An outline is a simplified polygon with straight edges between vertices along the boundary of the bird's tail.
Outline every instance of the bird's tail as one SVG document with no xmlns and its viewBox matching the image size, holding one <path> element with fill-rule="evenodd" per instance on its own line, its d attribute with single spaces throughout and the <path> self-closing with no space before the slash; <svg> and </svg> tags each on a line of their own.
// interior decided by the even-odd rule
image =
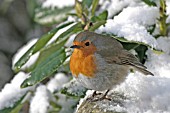
<svg viewBox="0 0 170 113">
<path fill-rule="evenodd" d="M 135 67 L 136 70 L 144 74 L 145 75 L 150 75 L 154 76 L 155 75 L 146 69 L 145 68 Z"/>
</svg>

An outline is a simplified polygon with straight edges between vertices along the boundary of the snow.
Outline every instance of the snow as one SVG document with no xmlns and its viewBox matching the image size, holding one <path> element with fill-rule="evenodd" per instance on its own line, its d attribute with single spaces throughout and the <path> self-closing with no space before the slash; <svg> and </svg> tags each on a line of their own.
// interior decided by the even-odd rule
<svg viewBox="0 0 170 113">
<path fill-rule="evenodd" d="M 76 105 L 79 100 L 78 98 L 72 98 L 60 93 L 59 93 L 56 95 L 60 98 L 59 99 L 57 103 L 61 106 L 62 106 L 62 108 L 60 112 L 58 113 L 73 113 L 74 111 L 74 109 L 73 109 Z"/>
<path fill-rule="evenodd" d="M 157 7 L 150 7 L 146 5 L 142 6 L 134 7 L 128 7 L 123 10 L 118 16 L 115 16 L 114 21 L 114 22 L 122 24 L 126 24 L 130 23 L 130 24 L 134 23 L 138 23 L 140 25 L 149 26 L 155 24 L 157 19 L 159 18 L 159 8 Z M 145 14 L 145 16 L 142 15 Z"/>
<path fill-rule="evenodd" d="M 154 77 L 146 76 L 144 76 L 137 72 L 138 73 L 131 73 L 128 77 L 126 81 L 115 89 L 116 90 L 124 93 L 124 95 L 128 96 L 132 99 L 129 101 L 128 100 L 125 104 L 125 107 L 128 112 L 128 113 L 135 112 L 143 113 L 144 112 L 152 111 L 152 113 L 163 111 L 166 112 L 170 111 L 170 106 L 169 104 L 170 100 L 169 96 L 170 97 L 169 93 L 170 91 L 169 84 L 170 86 L 170 79 L 164 77 L 160 77 L 155 75 Z"/>
<path fill-rule="evenodd" d="M 169 105 L 170 100 L 170 96 L 169 94 L 170 90 L 169 85 L 170 87 L 170 79 L 165 77 L 156 76 L 156 74 L 154 77 L 150 76 L 145 76 L 140 73 L 136 72 L 134 73 L 130 73 L 127 78 L 125 82 L 120 85 L 116 86 L 113 90 L 110 91 L 108 96 L 112 98 L 114 100 L 112 101 L 105 101 L 107 100 L 96 102 L 97 107 L 98 106 L 105 111 L 123 112 L 132 113 L 170 113 L 170 103 Z M 87 93 L 85 98 L 81 100 L 78 106 L 79 107 L 83 101 L 91 95 L 92 95 L 93 90 L 88 90 L 88 93 Z M 120 95 L 119 97 L 115 97 L 118 96 L 114 93 L 116 92 L 119 96 Z"/>
<path fill-rule="evenodd" d="M 71 47 L 71 45 L 72 45 L 74 40 L 76 36 L 75 33 L 73 36 L 72 34 L 66 43 L 65 46 L 67 47 Z"/>
<path fill-rule="evenodd" d="M 131 41 L 142 42 L 146 44 L 151 46 L 153 48 L 160 49 L 158 46 L 158 44 L 155 38 L 147 32 L 146 26 L 148 26 L 153 25 L 158 17 L 158 9 L 154 7 L 142 6 L 138 6 L 136 7 L 130 7 L 126 8 L 118 15 L 113 19 L 108 19 L 106 24 L 104 25 L 106 26 L 102 26 L 97 30 L 96 31 L 97 33 L 101 33 L 105 32 L 111 34 L 116 35 L 119 37 L 123 37 L 128 40 Z M 143 14 L 146 14 L 146 16 L 143 16 Z"/>
<path fill-rule="evenodd" d="M 50 107 L 49 100 L 49 93 L 45 85 L 39 85 L 41 86 L 37 87 L 35 94 L 35 95 L 31 101 L 30 108 L 30 113 L 47 113 L 48 109 L 49 105 Z"/>
<path fill-rule="evenodd" d="M 69 113 L 73 112 L 73 111 L 72 107 L 75 106 L 78 100 L 79 99 L 74 99 L 66 96 L 65 94 L 61 94 L 60 92 L 61 88 L 63 88 L 65 84 L 67 84 L 69 81 L 71 76 L 68 76 L 62 73 L 57 73 L 59 74 L 56 74 L 54 78 L 50 78 L 52 79 L 47 83 L 47 88 L 51 93 L 55 93 L 59 99 L 57 101 L 57 105 L 58 103 L 61 107 L 62 105 L 61 111 L 58 113 Z"/>
<path fill-rule="evenodd" d="M 170 45 L 170 37 L 161 37 L 157 39 L 157 41 L 159 44 L 159 45 L 164 52 L 165 53 L 160 54 L 156 54 L 152 51 L 149 49 L 146 54 L 147 54 L 148 58 L 147 63 L 146 61 L 146 65 L 148 68 L 149 69 L 157 76 L 163 77 L 170 78 L 170 49 L 169 51 Z"/>
<path fill-rule="evenodd" d="M 170 46 L 170 37 L 159 37 L 157 40 L 157 41 L 159 44 L 159 45 L 164 52 L 170 55 L 170 48 L 169 50 Z"/>
<path fill-rule="evenodd" d="M 167 23 L 170 23 L 170 1 L 168 0 L 166 2 L 167 8 L 167 12 L 168 18 L 167 19 Z"/>
<path fill-rule="evenodd" d="M 63 88 L 67 90 L 67 94 L 68 93 L 75 96 L 80 96 L 78 97 L 83 96 L 84 96 L 84 92 L 85 93 L 87 89 L 80 84 L 74 77 L 69 83 L 63 85 L 65 86 L 62 87 L 65 87 Z"/>
<path fill-rule="evenodd" d="M 78 109 L 85 100 L 91 96 L 89 95 L 92 95 L 94 91 L 95 90 L 87 90 L 86 93 L 85 97 L 80 99 L 79 103 L 77 104 L 77 108 L 75 113 L 76 113 Z"/>
<path fill-rule="evenodd" d="M 8 82 L 1 91 L 0 94 L 0 109 L 3 109 L 9 107 L 14 107 L 12 106 L 16 103 L 15 102 L 19 101 L 22 96 L 23 96 L 29 91 L 33 89 L 33 87 L 30 87 L 22 89 L 20 87 L 21 84 L 28 76 L 29 75 L 22 72 L 19 72 L 18 74 L 14 76 L 14 77 L 9 84 Z"/>
<path fill-rule="evenodd" d="M 95 32 L 100 33 L 104 33 L 106 32 L 110 34 L 117 35 L 119 37 L 123 37 L 128 40 L 130 41 L 141 42 L 145 43 L 145 44 L 149 45 L 153 48 L 155 48 L 159 49 L 158 44 L 153 36 L 148 33 L 145 27 L 140 25 L 141 24 L 136 23 L 126 24 L 119 24 L 110 19 L 111 20 L 107 20 L 107 22 L 105 26 L 102 26 Z"/>
<path fill-rule="evenodd" d="M 41 18 L 41 15 L 43 15 L 43 13 L 41 12 L 37 12 L 39 13 L 36 13 L 35 17 L 38 18 L 40 18 L 40 19 L 37 20 L 38 23 L 43 24 L 47 24 L 48 26 L 48 24 L 56 22 L 57 23 L 58 22 L 59 24 L 59 20 L 67 18 L 66 17 L 66 15 L 64 13 L 59 15 L 50 15 L 46 16 L 43 18 Z"/>
<path fill-rule="evenodd" d="M 47 87 L 50 92 L 58 91 L 62 88 L 63 84 L 67 83 L 69 81 L 69 77 L 62 73 L 57 73 L 54 78 L 50 78 L 52 79 L 48 82 Z"/>
<path fill-rule="evenodd" d="M 71 76 L 68 76 L 62 73 L 57 73 L 59 74 L 56 74 L 54 78 L 50 78 L 52 79 L 47 83 L 47 88 L 51 93 L 55 93 L 59 99 L 57 99 L 57 104 L 61 106 L 62 106 L 61 111 L 58 113 L 69 113 L 73 112 L 73 106 L 75 106 L 78 101 L 78 99 L 74 99 L 65 95 L 66 94 L 61 94 L 60 92 L 61 88 L 63 88 L 65 84 L 67 84 L 69 81 Z"/>
<path fill-rule="evenodd" d="M 68 30 L 68 29 L 74 25 L 76 24 L 75 23 L 68 25 L 68 26 L 61 29 L 53 36 L 47 44 L 48 45 L 55 41 L 58 37 L 59 36 L 64 32 Z M 68 20 L 68 22 L 69 22 L 69 21 Z"/>
<path fill-rule="evenodd" d="M 64 1 L 58 0 L 47 0 L 43 3 L 43 7 L 57 7 L 62 8 L 68 6 L 73 6 L 75 2 L 74 0 L 62 0 Z"/>
<path fill-rule="evenodd" d="M 118 0 L 112 0 L 108 1 L 104 0 L 100 0 L 99 3 L 99 4 L 103 5 L 101 6 L 101 10 L 106 10 L 107 8 L 108 14 L 109 19 L 110 18 L 114 15 L 118 13 L 124 8 L 128 6 L 133 6 L 135 4 L 136 6 L 138 2 L 139 5 L 141 1 L 139 0 L 120 0 L 122 1 Z"/>
<path fill-rule="evenodd" d="M 14 56 L 12 62 L 12 68 L 14 68 L 14 64 L 28 51 L 31 47 L 32 46 L 36 43 L 38 39 L 34 39 L 30 40 L 27 44 L 20 48 Z M 39 52 L 35 53 L 37 54 L 32 55 L 28 61 L 27 62 L 27 63 L 22 66 L 21 69 L 24 69 L 31 66 L 34 62 L 35 64 L 35 62 L 37 59 L 39 55 Z"/>
</svg>

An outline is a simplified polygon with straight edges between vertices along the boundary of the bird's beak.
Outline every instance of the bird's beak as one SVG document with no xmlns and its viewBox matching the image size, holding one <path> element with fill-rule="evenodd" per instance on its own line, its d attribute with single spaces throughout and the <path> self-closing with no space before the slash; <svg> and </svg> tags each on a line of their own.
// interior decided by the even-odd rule
<svg viewBox="0 0 170 113">
<path fill-rule="evenodd" d="M 82 47 L 83 46 L 76 45 L 74 45 L 69 48 L 77 48 L 78 49 Z"/>
</svg>

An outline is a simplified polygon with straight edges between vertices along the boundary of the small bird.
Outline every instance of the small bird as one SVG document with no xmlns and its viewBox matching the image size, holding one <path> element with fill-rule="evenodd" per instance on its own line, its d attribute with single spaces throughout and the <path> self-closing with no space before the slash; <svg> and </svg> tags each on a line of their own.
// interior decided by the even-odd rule
<svg viewBox="0 0 170 113">
<path fill-rule="evenodd" d="M 71 48 L 75 48 L 71 56 L 70 61 L 70 69 L 72 73 L 73 76 L 85 87 L 89 89 L 95 90 L 94 94 L 93 92 L 93 98 L 96 94 L 97 95 L 96 91 L 103 91 L 107 90 L 106 91 L 99 99 L 96 100 L 108 99 L 106 96 L 109 91 L 110 90 L 115 86 L 125 81 L 126 77 L 128 74 L 130 69 L 134 69 L 138 71 L 139 71 L 145 75 L 154 75 L 150 72 L 149 72 L 143 64 L 139 62 L 138 58 L 128 51 L 124 49 L 120 42 L 113 38 L 108 36 L 106 36 L 92 32 L 87 31 L 83 31 L 76 36 L 71 47 Z"/>
</svg>

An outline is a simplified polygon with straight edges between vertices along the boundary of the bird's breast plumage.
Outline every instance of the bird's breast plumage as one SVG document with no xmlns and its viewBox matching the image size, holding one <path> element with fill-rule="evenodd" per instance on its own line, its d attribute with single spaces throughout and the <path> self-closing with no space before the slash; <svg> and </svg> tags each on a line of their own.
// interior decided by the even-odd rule
<svg viewBox="0 0 170 113">
<path fill-rule="evenodd" d="M 81 50 L 74 50 L 74 51 L 71 57 L 70 62 L 70 69 L 72 73 L 76 78 L 77 76 L 78 78 L 79 74 L 83 74 L 85 76 L 90 77 L 94 77 L 97 70 L 96 69 L 96 60 L 94 55 L 92 54 L 86 56 Z"/>
</svg>

